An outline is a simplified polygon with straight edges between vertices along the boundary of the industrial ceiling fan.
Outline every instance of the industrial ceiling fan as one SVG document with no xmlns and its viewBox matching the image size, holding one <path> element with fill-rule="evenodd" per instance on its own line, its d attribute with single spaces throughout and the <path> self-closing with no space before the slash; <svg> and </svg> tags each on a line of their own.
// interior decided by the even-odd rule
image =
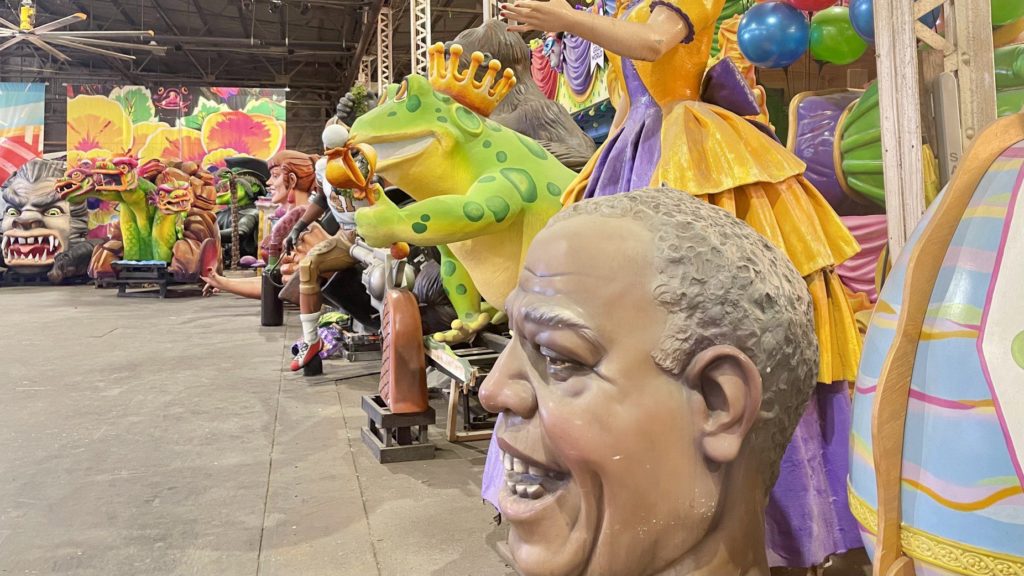
<svg viewBox="0 0 1024 576">
<path fill-rule="evenodd" d="M 54 46 L 79 50 L 90 53 L 126 60 L 135 60 L 135 56 L 107 49 L 132 50 L 144 50 L 161 56 L 166 54 L 166 47 L 158 46 L 154 43 L 140 44 L 111 40 L 111 38 L 148 38 L 154 35 L 153 30 L 137 31 L 100 31 L 96 30 L 80 31 L 58 30 L 69 25 L 84 21 L 89 17 L 83 13 L 76 13 L 57 20 L 36 26 L 35 21 L 35 6 L 33 0 L 21 0 L 18 26 L 0 16 L 0 41 L 7 38 L 0 46 L 1 52 L 23 41 L 29 42 L 64 63 L 72 59 Z"/>
</svg>

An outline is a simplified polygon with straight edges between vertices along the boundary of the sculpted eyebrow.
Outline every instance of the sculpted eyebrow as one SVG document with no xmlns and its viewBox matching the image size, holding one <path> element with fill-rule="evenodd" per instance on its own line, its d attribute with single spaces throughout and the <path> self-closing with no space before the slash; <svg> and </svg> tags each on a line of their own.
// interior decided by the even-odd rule
<svg viewBox="0 0 1024 576">
<path fill-rule="evenodd" d="M 595 333 L 582 319 L 568 311 L 561 308 L 541 305 L 527 307 L 522 313 L 522 319 L 527 322 L 561 329 L 575 330 L 577 334 L 598 349 L 604 350 Z"/>
<path fill-rule="evenodd" d="M 577 316 L 562 309 L 546 306 L 533 306 L 526 309 L 523 314 L 523 319 L 532 323 L 541 324 L 553 327 L 562 328 L 571 328 L 585 330 L 589 330 L 588 326 Z"/>
</svg>

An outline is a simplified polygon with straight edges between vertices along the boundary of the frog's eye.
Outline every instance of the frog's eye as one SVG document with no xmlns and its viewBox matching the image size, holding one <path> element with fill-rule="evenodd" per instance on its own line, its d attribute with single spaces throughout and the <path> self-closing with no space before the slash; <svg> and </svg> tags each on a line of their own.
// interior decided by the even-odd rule
<svg viewBox="0 0 1024 576">
<path fill-rule="evenodd" d="M 393 101 L 398 102 L 404 101 L 407 95 L 408 87 L 408 81 L 406 80 L 401 83 Z"/>
</svg>

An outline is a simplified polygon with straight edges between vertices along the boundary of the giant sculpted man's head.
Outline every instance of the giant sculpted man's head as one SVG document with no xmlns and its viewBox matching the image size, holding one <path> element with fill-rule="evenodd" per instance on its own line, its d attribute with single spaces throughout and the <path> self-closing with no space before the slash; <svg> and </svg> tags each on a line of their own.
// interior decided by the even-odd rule
<svg viewBox="0 0 1024 576">
<path fill-rule="evenodd" d="M 497 433 L 507 472 L 499 507 L 511 524 L 510 547 L 518 570 L 528 576 L 616 576 L 766 574 L 763 510 L 784 450 L 815 384 L 817 353 L 810 299 L 804 282 L 783 254 L 745 224 L 724 211 L 675 190 L 655 189 L 584 201 L 555 216 L 534 241 L 507 307 L 514 336 L 480 391 L 485 408 L 504 413 Z"/>
</svg>

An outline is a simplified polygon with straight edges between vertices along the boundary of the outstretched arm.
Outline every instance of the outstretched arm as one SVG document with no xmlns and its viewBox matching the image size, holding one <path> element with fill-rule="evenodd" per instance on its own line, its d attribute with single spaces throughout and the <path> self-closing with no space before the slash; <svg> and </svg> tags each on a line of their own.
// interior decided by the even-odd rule
<svg viewBox="0 0 1024 576">
<path fill-rule="evenodd" d="M 679 43 L 691 41 L 694 34 L 692 15 L 686 14 L 672 2 L 653 2 L 650 20 L 646 23 L 629 22 L 588 12 L 575 10 L 564 0 L 518 0 L 512 4 L 501 4 L 501 16 L 518 23 L 509 30 L 524 32 L 534 30 L 553 32 L 564 31 L 588 40 L 615 54 L 629 59 L 654 62 Z M 702 3 L 697 4 L 706 11 Z"/>
<path fill-rule="evenodd" d="M 446 195 L 433 197 L 399 208 L 381 193 L 374 206 L 357 210 L 355 216 L 358 234 L 371 246 L 384 247 L 402 241 L 421 246 L 434 246 L 463 241 L 482 235 L 500 231 L 515 221 L 521 210 L 523 201 L 520 194 L 507 179 L 485 176 L 472 185 L 466 195 Z M 524 173 L 524 181 L 517 185 L 527 187 L 534 186 L 532 177 Z"/>
</svg>

